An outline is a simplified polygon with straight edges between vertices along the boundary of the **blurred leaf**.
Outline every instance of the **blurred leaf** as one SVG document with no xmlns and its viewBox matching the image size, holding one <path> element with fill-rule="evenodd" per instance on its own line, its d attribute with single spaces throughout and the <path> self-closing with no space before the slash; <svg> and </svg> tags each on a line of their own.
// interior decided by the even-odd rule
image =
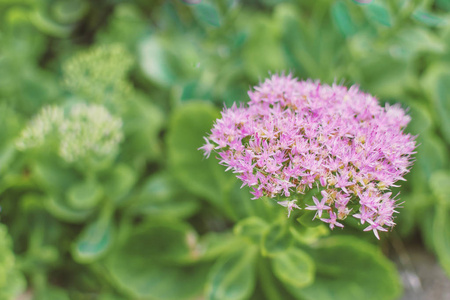
<svg viewBox="0 0 450 300">
<path fill-rule="evenodd" d="M 253 291 L 255 284 L 255 261 L 257 252 L 255 247 L 247 247 L 225 256 L 218 260 L 211 269 L 206 284 L 206 299 L 211 300 L 243 300 L 248 298 Z"/>
<path fill-rule="evenodd" d="M 310 256 L 303 251 L 295 247 L 291 247 L 286 251 L 276 254 L 272 259 L 272 267 L 277 278 L 285 285 L 300 288 L 310 285 L 314 280 L 315 266 L 313 261 Z"/>
<path fill-rule="evenodd" d="M 199 20 L 215 27 L 220 27 L 221 21 L 218 10 L 217 9 L 215 5 L 213 3 L 215 2 L 209 3 L 205 1 L 202 1 L 201 3 L 191 6 L 191 8 L 193 11 L 198 20 Z"/>
<path fill-rule="evenodd" d="M 112 213 L 111 206 L 103 209 L 99 217 L 95 221 L 90 224 L 87 224 L 72 246 L 72 254 L 75 260 L 80 263 L 89 263 L 96 260 L 106 253 L 111 248 L 113 241 L 113 225 L 111 217 Z"/>
<path fill-rule="evenodd" d="M 284 222 L 279 222 L 271 224 L 271 226 L 264 231 L 261 241 L 261 251 L 262 255 L 267 256 L 271 256 L 280 252 L 286 251 L 292 244 L 293 240 L 289 230 L 289 223 L 282 221 Z"/>
<path fill-rule="evenodd" d="M 118 164 L 111 169 L 104 183 L 104 193 L 111 199 L 115 202 L 118 202 L 131 191 L 137 179 L 136 176 L 136 172 L 127 165 L 123 164 Z"/>
<path fill-rule="evenodd" d="M 90 180 L 85 181 L 74 185 L 67 191 L 68 203 L 75 209 L 85 210 L 95 208 L 101 200 L 103 196 L 103 190 L 101 186 L 96 181 Z"/>
<path fill-rule="evenodd" d="M 59 1 L 54 4 L 53 9 L 54 15 L 57 20 L 62 23 L 68 24 L 76 22 L 80 20 L 88 11 L 88 5 L 85 1 L 81 0 L 74 1 Z"/>
<path fill-rule="evenodd" d="M 304 211 L 302 215 L 298 218 L 297 217 L 297 221 L 301 224 L 306 227 L 316 227 L 320 225 L 321 224 L 323 224 L 317 220 L 314 219 L 316 212 L 312 211 Z"/>
<path fill-rule="evenodd" d="M 25 279 L 19 270 L 14 253 L 12 250 L 12 242 L 11 238 L 8 233 L 5 225 L 0 224 L 0 299 L 15 299 L 25 290 L 26 284 Z"/>
<path fill-rule="evenodd" d="M 106 269 L 108 270 L 114 284 L 131 298 L 167 300 L 192 300 L 198 298 L 202 292 L 206 277 L 208 268 L 202 265 L 198 265 L 189 267 L 177 267 L 160 265 L 152 260 L 148 260 L 144 252 L 132 255 L 120 247 L 115 249 L 114 253 L 110 255 L 105 263 Z"/>
<path fill-rule="evenodd" d="M 433 193 L 436 198 L 436 202 L 441 205 L 450 207 L 450 173 L 448 172 L 442 171 L 438 171 L 434 173 L 433 173 L 430 179 L 430 186 Z"/>
<path fill-rule="evenodd" d="M 88 218 L 93 212 L 93 210 L 74 210 L 71 206 L 67 204 L 64 198 L 57 195 L 50 195 L 43 198 L 43 200 L 45 207 L 52 215 L 58 219 L 69 222 L 73 222 L 75 223 L 82 222 Z"/>
<path fill-rule="evenodd" d="M 200 256 L 200 251 L 198 248 L 198 238 L 196 232 L 187 224 L 176 221 L 169 222 L 151 223 L 144 224 L 134 229 L 121 248 L 124 253 L 128 253 L 129 256 L 144 257 L 148 260 L 152 260 L 158 263 L 181 264 L 196 261 Z"/>
<path fill-rule="evenodd" d="M 445 194 L 445 199 L 442 199 L 447 202 L 441 202 L 436 205 L 435 215 L 434 216 L 432 226 L 432 237 L 433 243 L 438 259 L 448 276 L 450 276 L 450 210 L 450 201 L 449 194 Z M 448 189 L 450 183 L 447 179 L 446 184 L 446 188 Z M 448 173 L 447 175 L 446 175 L 448 180 Z"/>
<path fill-rule="evenodd" d="M 425 188 L 427 183 L 433 172 L 441 169 L 445 169 L 448 163 L 448 152 L 442 140 L 437 138 L 434 134 L 430 133 L 426 135 L 420 136 L 419 145 L 417 148 L 416 161 L 414 165 L 412 174 L 410 176 L 412 185 L 417 192 L 421 188 Z"/>
<path fill-rule="evenodd" d="M 386 258 L 373 246 L 356 238 L 340 236 L 323 239 L 316 243 L 309 253 L 313 258 L 316 265 L 316 275 L 314 283 L 304 288 L 294 288 L 290 286 L 286 288 L 294 295 L 305 300 L 314 299 L 328 300 L 351 299 L 366 299 L 370 300 L 393 299 L 397 299 L 401 292 L 401 285 L 394 265 Z"/>
<path fill-rule="evenodd" d="M 30 13 L 29 17 L 32 23 L 40 30 L 44 33 L 56 37 L 61 38 L 68 37 L 74 28 L 72 25 L 63 25 L 59 24 L 52 20 L 47 16 L 43 14 L 44 13 L 40 11 L 36 10 Z"/>
<path fill-rule="evenodd" d="M 207 103 L 201 102 L 189 102 L 182 106 L 172 114 L 167 135 L 167 144 L 170 169 L 175 177 L 181 182 L 186 189 L 196 194 L 205 198 L 216 205 L 221 206 L 225 191 L 228 190 L 235 181 L 231 174 L 226 174 L 223 167 L 219 165 L 217 160 L 212 157 L 209 160 L 204 158 L 201 151 L 197 149 L 202 146 L 205 142 L 202 137 L 206 135 L 211 128 L 215 119 L 219 116 L 217 111 L 214 107 Z"/>
<path fill-rule="evenodd" d="M 280 30 L 280 24 L 270 19 L 263 15 L 256 15 L 252 17 L 248 16 L 243 16 L 244 20 L 252 19 L 252 22 L 248 23 L 249 31 L 255 33 L 249 36 L 243 48 L 242 57 L 244 64 L 243 70 L 250 76 L 250 79 L 255 81 L 270 72 L 276 72 L 288 69 L 284 56 L 283 49 L 279 46 L 281 41 L 279 32 Z"/>
<path fill-rule="evenodd" d="M 369 20 L 375 23 L 377 23 L 387 27 L 391 27 L 393 22 L 392 23 L 392 18 L 389 11 L 387 7 L 379 1 L 374 1 L 366 5 L 363 6 L 363 10 Z"/>
<path fill-rule="evenodd" d="M 122 154 L 127 160 L 131 160 L 134 164 L 141 158 L 145 160 L 155 160 L 160 158 L 162 150 L 161 148 L 160 133 L 165 125 L 167 117 L 159 107 L 153 103 L 147 101 L 142 96 L 127 100 L 127 110 L 124 114 L 124 131 L 126 135 L 126 140 L 121 147 Z"/>
<path fill-rule="evenodd" d="M 445 21 L 445 20 L 436 15 L 420 9 L 416 9 L 412 15 L 413 19 L 422 23 L 429 26 L 433 27 L 441 25 L 446 22 Z"/>
<path fill-rule="evenodd" d="M 345 37 L 351 36 L 356 33 L 357 29 L 355 24 L 353 23 L 352 18 L 348 10 L 347 4 L 343 1 L 337 1 L 333 5 L 331 9 L 331 11 L 334 21 L 341 32 Z"/>
<path fill-rule="evenodd" d="M 57 192 L 66 191 L 74 184 L 78 182 L 79 178 L 76 173 L 68 168 L 62 166 L 56 162 L 49 160 L 41 160 L 34 161 L 34 164 L 32 166 L 32 173 L 35 177 L 37 181 L 41 184 L 48 190 Z"/>
<path fill-rule="evenodd" d="M 141 42 L 139 46 L 140 65 L 145 75 L 150 79 L 158 84 L 166 87 L 174 84 L 181 75 L 179 63 L 173 52 L 169 47 L 164 39 L 155 35 L 152 35 Z"/>
<path fill-rule="evenodd" d="M 214 232 L 209 232 L 201 237 L 199 241 L 198 248 L 201 254 L 200 259 L 204 261 L 214 259 L 226 253 L 229 253 L 235 250 L 243 242 L 239 239 L 236 236 L 227 232 L 218 233 Z"/>
<path fill-rule="evenodd" d="M 260 244 L 261 237 L 263 232 L 267 229 L 269 225 L 261 219 L 257 217 L 250 217 L 245 219 L 244 219 L 239 222 L 235 225 L 233 230 L 234 234 L 242 236 L 246 238 L 251 242 L 256 245 Z"/>
<path fill-rule="evenodd" d="M 450 71 L 448 64 L 436 63 L 428 67 L 427 71 L 422 79 L 422 86 L 432 101 L 436 112 L 440 118 L 441 129 L 445 139 L 450 145 L 450 99 L 448 96 L 450 92 Z"/>
<path fill-rule="evenodd" d="M 168 173 L 156 173 L 146 181 L 137 197 L 136 201 L 132 203 L 129 209 L 132 214 L 153 216 L 155 218 L 184 218 L 192 215 L 199 207 L 198 200 L 193 198 L 180 189 L 175 180 Z"/>
</svg>

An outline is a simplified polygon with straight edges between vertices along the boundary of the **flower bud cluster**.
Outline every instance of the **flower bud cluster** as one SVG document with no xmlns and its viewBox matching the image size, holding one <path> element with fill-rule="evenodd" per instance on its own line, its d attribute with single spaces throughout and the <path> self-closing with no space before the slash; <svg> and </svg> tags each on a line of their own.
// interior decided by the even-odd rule
<svg viewBox="0 0 450 300">
<path fill-rule="evenodd" d="M 83 103 L 79 103 L 71 107 L 66 113 L 62 107 L 54 106 L 44 107 L 41 111 L 29 124 L 22 132 L 16 143 L 16 147 L 20 150 L 35 148 L 45 145 L 50 141 L 57 141 L 57 152 L 65 161 L 71 163 L 90 156 L 94 156 L 98 158 L 104 157 L 110 154 L 117 152 L 119 143 L 123 140 L 122 126 L 122 122 L 120 118 L 112 116 L 106 108 L 100 105 L 88 105 Z"/>
<path fill-rule="evenodd" d="M 378 239 L 378 230 L 385 231 L 394 225 L 393 214 L 397 205 L 389 189 L 408 172 L 416 144 L 413 136 L 402 131 L 411 119 L 399 105 L 380 106 L 376 98 L 360 91 L 356 85 L 349 88 L 335 84 L 331 86 L 311 81 L 299 81 L 290 75 L 284 76 L 274 75 L 248 93 L 250 98 L 247 107 L 234 105 L 222 112 L 222 118 L 216 121 L 202 149 L 207 157 L 214 150 L 218 152 L 220 163 L 237 174 L 244 184 L 252 187 L 253 200 L 263 196 L 293 198 L 314 188 L 318 189 L 321 199 L 313 198 L 314 204 L 305 208 L 316 211 L 316 217 L 329 224 L 331 228 L 344 226 L 338 222 L 350 215 L 369 225 L 365 230 L 372 230 Z M 292 206 L 282 202 L 289 210 L 301 208 L 291 200 Z"/>
</svg>

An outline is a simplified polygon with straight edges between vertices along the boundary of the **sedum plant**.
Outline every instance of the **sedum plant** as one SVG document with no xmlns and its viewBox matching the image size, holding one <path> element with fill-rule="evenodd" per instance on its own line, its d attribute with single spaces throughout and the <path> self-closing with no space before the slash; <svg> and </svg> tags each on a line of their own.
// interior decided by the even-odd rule
<svg viewBox="0 0 450 300">
<path fill-rule="evenodd" d="M 0 288 L 0 298 L 69 299 L 221 300 L 338 299 L 399 299 L 402 292 L 402 278 L 387 255 L 391 240 L 424 242 L 448 272 L 449 268 L 448 144 L 448 84 L 449 8 L 445 1 L 375 1 L 363 6 L 352 0 L 284 1 L 122 1 L 48 0 L 33 1 L 9 0 L 0 2 L 0 155 L 0 219 L 7 231 L 0 230 L 0 249 L 6 259 L 0 271 L 0 282 L 15 290 Z M 266 112 L 251 126 L 280 125 L 285 131 L 282 139 L 265 128 L 259 136 L 261 149 L 269 153 L 275 144 L 289 159 L 276 165 L 268 159 L 242 157 L 235 148 L 243 129 L 254 129 L 229 120 L 250 116 L 258 109 Z M 286 104 L 271 81 L 299 91 L 318 101 Z M 289 70 L 299 78 L 317 78 L 322 82 L 306 82 L 279 75 L 261 84 L 247 96 L 248 86 L 279 70 Z M 333 155 L 302 152 L 302 145 L 335 149 Z M 230 127 L 221 128 L 227 135 L 203 138 L 212 128 L 225 120 Z M 258 144 L 254 134 L 241 139 L 242 153 Z M 391 234 L 380 234 L 381 242 L 360 229 L 382 231 L 390 228 L 397 223 Z M 312 139 L 304 140 L 289 128 L 301 124 Z M 334 147 L 316 132 L 331 129 L 329 137 L 342 147 Z M 219 157 L 223 165 L 202 156 L 199 146 Z M 315 126 L 316 118 L 331 119 L 329 126 Z M 367 155 L 376 140 L 386 147 Z M 339 107 L 347 112 L 357 112 L 356 119 L 347 114 L 332 114 Z M 409 171 L 415 140 L 418 145 L 413 169 Z M 320 163 L 346 165 L 326 169 Z M 274 98 L 266 97 L 261 91 L 273 91 Z M 350 131 L 333 133 L 333 117 L 337 129 Z M 375 110 L 357 111 L 360 104 Z M 297 142 L 295 152 L 290 144 L 294 135 Z M 401 202 L 401 213 L 390 215 Z M 363 169 L 361 160 L 375 164 Z M 232 102 L 250 99 L 238 107 Z M 407 179 L 400 187 L 393 181 Z M 292 168 L 299 160 L 303 168 Z M 332 91 L 336 96 L 321 99 Z M 381 119 L 392 123 L 387 129 Z M 219 114 L 224 102 L 228 108 Z M 342 224 L 342 230 L 329 230 Z"/>
<path fill-rule="evenodd" d="M 274 75 L 249 92 L 250 100 L 247 107 L 233 107 L 225 110 L 215 124 L 202 149 L 208 158 L 212 150 L 217 150 L 221 164 L 232 170 L 244 184 L 252 187 L 253 200 L 265 196 L 278 199 L 279 204 L 288 208 L 288 217 L 293 209 L 303 209 L 316 211 L 314 216 L 329 224 L 330 228 L 344 226 L 337 221 L 346 219 L 350 214 L 363 224 L 368 223 L 364 231 L 372 230 L 379 240 L 378 230 L 387 231 L 384 226 L 394 227 L 393 215 L 397 205 L 389 189 L 408 172 L 415 146 L 412 135 L 402 133 L 410 119 L 398 105 L 381 108 L 375 98 L 358 90 L 355 85 L 349 89 L 335 84 L 330 86 L 310 81 L 299 81 L 290 75 L 284 76 Z M 310 199 L 297 199 L 315 187 L 321 195 L 320 201 L 312 195 L 313 205 L 304 204 Z"/>
</svg>

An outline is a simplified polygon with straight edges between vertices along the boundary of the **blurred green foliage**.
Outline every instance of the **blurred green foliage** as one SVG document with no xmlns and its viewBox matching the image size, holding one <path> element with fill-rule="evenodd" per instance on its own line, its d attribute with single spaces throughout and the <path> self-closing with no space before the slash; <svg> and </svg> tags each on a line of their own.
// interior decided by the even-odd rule
<svg viewBox="0 0 450 300">
<path fill-rule="evenodd" d="M 298 78 L 315 78 L 327 83 L 359 84 L 362 89 L 388 102 L 400 102 L 409 109 L 412 119 L 407 131 L 417 134 L 419 143 L 414 167 L 399 191 L 404 202 L 398 217 L 397 233 L 405 240 L 419 234 L 450 276 L 450 150 L 450 6 L 446 0 L 374 0 L 371 4 L 362 5 L 350 0 L 172 1 L 0 0 L 0 190 L 1 194 L 0 261 L 0 299 L 16 299 L 21 294 L 36 299 L 213 299 L 397 299 L 401 294 L 401 284 L 394 266 L 382 253 L 373 237 L 353 230 L 351 219 L 345 230 L 330 232 L 327 227 L 308 220 L 312 217 L 298 213 L 287 220 L 285 210 L 268 198 L 250 202 L 249 193 L 213 159 L 205 160 L 198 149 L 224 103 L 245 102 L 247 89 L 272 72 L 293 72 Z"/>
</svg>

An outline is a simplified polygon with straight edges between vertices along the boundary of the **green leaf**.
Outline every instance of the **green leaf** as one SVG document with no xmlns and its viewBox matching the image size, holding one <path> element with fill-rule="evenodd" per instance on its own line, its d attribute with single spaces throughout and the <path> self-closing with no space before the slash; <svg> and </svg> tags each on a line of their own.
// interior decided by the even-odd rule
<svg viewBox="0 0 450 300">
<path fill-rule="evenodd" d="M 47 160 L 40 159 L 33 162 L 32 167 L 32 173 L 37 181 L 46 189 L 50 191 L 61 192 L 66 191 L 74 184 L 80 180 L 76 173 L 71 170 L 60 165 L 58 163 Z"/>
<path fill-rule="evenodd" d="M 68 201 L 69 205 L 71 205 L 74 209 L 85 210 L 91 209 L 97 206 L 102 198 L 104 194 L 103 189 L 98 183 L 92 180 L 88 180 L 81 183 L 75 185 L 70 188 L 67 193 Z"/>
<path fill-rule="evenodd" d="M 426 184 L 434 172 L 438 170 L 445 169 L 448 163 L 448 152 L 443 141 L 430 132 L 426 135 L 420 136 L 418 140 L 420 144 L 417 148 L 416 161 L 413 168 L 413 171 L 410 176 L 412 186 L 415 191 L 419 191 L 427 188 Z"/>
<path fill-rule="evenodd" d="M 131 214 L 152 216 L 156 218 L 183 218 L 191 216 L 199 207 L 199 202 L 198 200 L 187 195 L 185 191 L 182 191 L 176 181 L 168 173 L 156 173 L 146 181 L 137 197 L 137 200 L 130 205 L 129 210 Z"/>
<path fill-rule="evenodd" d="M 182 106 L 174 112 L 170 121 L 169 128 L 167 135 L 167 143 L 169 167 L 173 174 L 183 185 L 188 190 L 197 195 L 205 198 L 217 206 L 222 207 L 222 201 L 226 191 L 230 189 L 235 180 L 231 174 L 226 174 L 223 167 L 219 165 L 217 160 L 213 157 L 205 159 L 201 151 L 196 149 L 202 146 L 205 142 L 203 138 L 210 130 L 215 119 L 219 117 L 218 112 L 212 105 L 202 102 L 189 102 Z"/>
<path fill-rule="evenodd" d="M 291 286 L 301 288 L 309 285 L 314 281 L 315 266 L 313 261 L 310 256 L 298 248 L 292 247 L 286 251 L 276 254 L 272 259 L 272 267 L 277 278 L 287 286 Z"/>
<path fill-rule="evenodd" d="M 294 288 L 291 286 L 286 286 L 291 293 L 295 296 L 306 300 L 313 299 L 330 300 L 365 299 L 370 300 L 397 299 L 401 292 L 401 286 L 397 272 L 394 265 L 377 249 L 373 246 L 356 238 L 340 236 L 341 237 L 332 237 L 320 240 L 309 252 L 316 265 L 316 275 L 314 283 L 304 288 Z"/>
<path fill-rule="evenodd" d="M 68 37 L 72 31 L 75 27 L 71 25 L 61 25 L 50 19 L 46 16 L 40 10 L 36 10 L 31 12 L 29 16 L 30 21 L 41 31 L 46 34 L 56 37 L 61 38 Z"/>
<path fill-rule="evenodd" d="M 199 20 L 215 27 L 220 27 L 221 21 L 221 19 L 216 7 L 214 4 L 208 3 L 204 1 L 201 2 L 203 3 L 200 3 L 191 7 L 194 13 L 198 20 Z"/>
<path fill-rule="evenodd" d="M 165 262 L 163 263 L 178 264 L 190 263 L 199 259 L 201 253 L 198 247 L 198 238 L 196 233 L 191 227 L 184 223 L 173 221 L 172 222 L 150 223 L 144 224 L 134 229 L 132 233 L 120 249 L 131 256 L 144 257 L 149 260 L 152 260 L 158 263 Z"/>
<path fill-rule="evenodd" d="M 206 300 L 240 300 L 247 299 L 253 291 L 255 283 L 255 260 L 257 252 L 255 247 L 249 247 L 225 256 L 220 259 L 215 263 L 210 272 L 206 284 Z"/>
<path fill-rule="evenodd" d="M 262 255 L 267 256 L 271 256 L 278 253 L 287 250 L 291 246 L 293 241 L 292 236 L 289 230 L 289 223 L 285 222 L 280 222 L 274 223 L 268 228 L 264 232 L 261 241 L 261 249 Z"/>
<path fill-rule="evenodd" d="M 168 87 L 176 82 L 180 73 L 180 68 L 179 63 L 164 39 L 155 35 L 153 35 L 141 42 L 139 46 L 140 64 L 142 70 L 147 77 L 159 85 Z"/>
<path fill-rule="evenodd" d="M 341 1 L 338 1 L 332 5 L 331 11 L 334 21 L 336 24 L 338 28 L 344 36 L 351 36 L 356 33 L 357 29 L 348 10 L 348 8 L 345 2 Z"/>
<path fill-rule="evenodd" d="M 446 203 L 441 203 L 436 206 L 435 213 L 433 220 L 432 227 L 432 239 L 435 250 L 438 258 L 443 268 L 446 272 L 449 277 L 450 275 L 450 215 L 449 194 L 446 195 Z M 448 189 L 450 182 L 446 182 Z"/>
<path fill-rule="evenodd" d="M 413 19 L 431 27 L 434 27 L 445 24 L 445 20 L 436 15 L 420 9 L 417 9 L 412 15 Z"/>
<path fill-rule="evenodd" d="M 125 248 L 120 247 L 115 249 L 115 252 L 109 256 L 105 263 L 105 266 L 109 273 L 112 281 L 119 289 L 129 296 L 127 299 L 140 299 L 177 300 L 191 300 L 200 297 L 203 289 L 207 274 L 208 269 L 208 265 L 198 265 L 187 267 L 178 267 L 161 265 L 153 261 L 148 259 L 144 252 L 138 254 L 130 255 Z"/>
<path fill-rule="evenodd" d="M 231 252 L 241 245 L 242 241 L 240 238 L 236 238 L 236 236 L 228 232 L 223 232 L 219 233 L 213 232 L 209 232 L 201 237 L 199 241 L 198 248 L 201 254 L 199 258 L 200 260 L 205 261 L 215 259 L 223 254 Z"/>
<path fill-rule="evenodd" d="M 314 217 L 316 213 L 317 212 L 311 211 L 304 211 L 302 215 L 298 218 L 297 219 L 298 222 L 304 226 L 309 227 L 316 227 L 324 223 L 320 222 L 318 221 L 320 220 L 315 220 Z"/>
<path fill-rule="evenodd" d="M 391 27 L 392 25 L 392 18 L 387 8 L 382 4 L 378 1 L 374 1 L 369 4 L 362 7 L 365 13 L 367 18 L 371 21 L 375 23 L 377 23 L 387 27 Z"/>
<path fill-rule="evenodd" d="M 113 242 L 113 224 L 111 218 L 112 212 L 112 208 L 105 208 L 102 212 L 98 219 L 91 223 L 86 225 L 80 235 L 72 245 L 72 254 L 75 260 L 80 263 L 89 263 L 95 261 L 105 254 L 111 247 Z"/>
<path fill-rule="evenodd" d="M 128 165 L 120 164 L 111 169 L 104 183 L 104 189 L 105 195 L 117 203 L 125 196 L 128 194 L 133 187 L 137 179 L 135 171 L 131 169 Z"/>
<path fill-rule="evenodd" d="M 444 206 L 450 207 L 450 173 L 445 171 L 438 171 L 434 173 L 433 173 L 430 179 L 430 186 L 435 198 L 436 198 L 436 202 Z"/>
<path fill-rule="evenodd" d="M 159 136 L 161 131 L 165 125 L 167 118 L 160 107 L 140 97 L 138 98 L 130 99 L 127 105 L 127 110 L 124 116 L 124 131 L 127 137 L 126 141 L 121 147 L 122 155 L 129 161 L 139 161 L 139 159 L 148 160 L 154 160 L 159 159 L 162 153 L 161 144 L 161 140 Z M 142 162 L 138 165 L 141 166 Z"/>
<path fill-rule="evenodd" d="M 448 97 L 450 90 L 450 65 L 439 62 L 434 64 L 427 68 L 427 71 L 422 79 L 422 87 L 430 98 L 437 114 L 440 118 L 440 127 L 447 143 L 450 143 L 450 97 Z"/>
<path fill-rule="evenodd" d="M 263 232 L 267 229 L 269 225 L 263 220 L 257 217 L 250 217 L 240 221 L 235 225 L 233 230 L 234 234 L 242 236 L 246 238 L 251 242 L 259 246 Z"/>
<path fill-rule="evenodd" d="M 65 197 L 60 196 L 56 195 L 49 195 L 42 198 L 46 209 L 55 217 L 60 220 L 76 223 L 82 222 L 88 218 L 93 212 L 93 210 L 76 210 L 71 206 L 67 204 Z"/>
</svg>

